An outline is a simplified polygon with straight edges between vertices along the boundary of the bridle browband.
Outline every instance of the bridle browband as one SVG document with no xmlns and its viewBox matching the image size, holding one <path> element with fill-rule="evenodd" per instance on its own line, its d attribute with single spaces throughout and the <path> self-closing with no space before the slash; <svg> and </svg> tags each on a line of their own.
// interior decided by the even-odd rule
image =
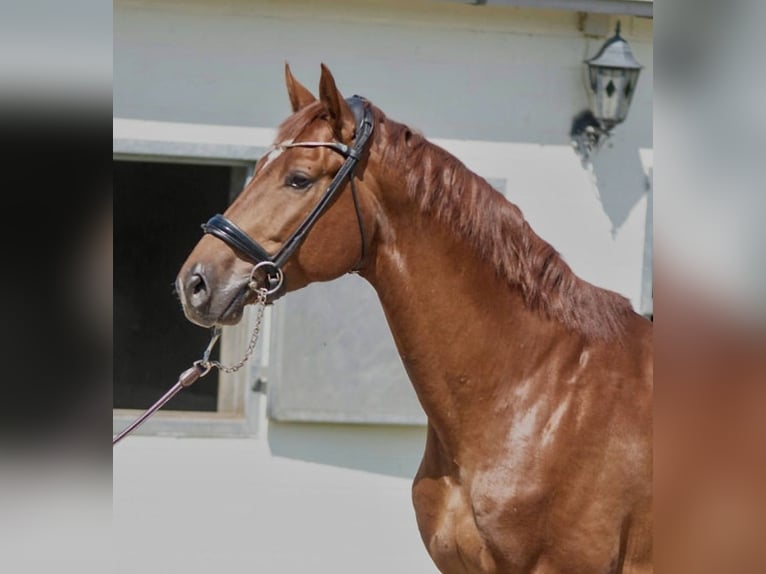
<svg viewBox="0 0 766 574">
<path fill-rule="evenodd" d="M 344 182 L 348 177 L 350 185 L 361 237 L 361 255 L 353 271 L 358 271 L 366 255 L 366 243 L 364 225 L 354 180 L 354 170 L 363 153 L 372 133 L 374 125 L 373 116 L 366 99 L 355 95 L 346 101 L 354 115 L 356 127 L 352 146 L 336 141 L 324 142 L 298 142 L 282 144 L 276 148 L 309 147 L 327 147 L 345 156 L 344 162 L 315 206 L 274 255 L 270 255 L 261 245 L 225 216 L 220 214 L 215 215 L 202 225 L 204 233 L 213 235 L 226 243 L 236 251 L 255 264 L 248 283 L 251 288 L 257 289 L 254 274 L 257 269 L 265 268 L 266 285 L 272 300 L 280 296 L 284 280 L 282 268 L 302 243 L 312 228 L 342 188 Z"/>
</svg>

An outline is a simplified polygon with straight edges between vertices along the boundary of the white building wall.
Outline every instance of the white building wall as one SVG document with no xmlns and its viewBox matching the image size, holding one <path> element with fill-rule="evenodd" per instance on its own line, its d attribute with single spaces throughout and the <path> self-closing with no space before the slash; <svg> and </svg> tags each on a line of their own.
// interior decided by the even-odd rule
<svg viewBox="0 0 766 574">
<path fill-rule="evenodd" d="M 258 438 L 224 439 L 149 437 L 128 437 L 114 452 L 113 554 L 116 574 L 153 573 L 211 574 L 240 572 L 293 574 L 314 573 L 350 574 L 437 573 L 419 537 L 410 497 L 411 478 L 417 469 L 425 438 L 424 427 L 264 423 L 264 432 Z"/>
<path fill-rule="evenodd" d="M 638 59 L 645 65 L 629 117 L 594 161 L 593 172 L 584 169 L 568 143 L 571 120 L 586 104 L 581 61 L 596 51 L 603 39 L 586 39 L 579 30 L 577 13 L 425 2 L 187 2 L 118 0 L 115 5 L 114 115 L 118 118 L 273 129 L 289 113 L 283 79 L 284 60 L 307 86 L 315 89 L 321 61 L 330 66 L 343 93 L 366 95 L 391 117 L 412 125 L 460 157 L 482 176 L 504 181 L 506 195 L 522 209 L 536 231 L 560 250 L 576 271 L 591 282 L 619 291 L 639 305 L 644 267 L 647 198 L 646 177 L 652 144 L 652 67 L 651 21 L 623 17 L 623 30 Z M 116 572 L 321 572 L 365 574 L 436 572 L 420 541 L 410 500 L 410 484 L 423 449 L 424 428 L 403 426 L 277 423 L 261 417 L 258 438 L 220 439 L 137 437 L 126 439 L 114 453 L 114 551 Z"/>
</svg>

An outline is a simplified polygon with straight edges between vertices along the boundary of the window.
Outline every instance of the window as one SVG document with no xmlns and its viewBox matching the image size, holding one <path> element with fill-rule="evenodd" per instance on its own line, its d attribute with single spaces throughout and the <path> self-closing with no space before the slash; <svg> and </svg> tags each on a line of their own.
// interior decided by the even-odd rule
<svg viewBox="0 0 766 574">
<path fill-rule="evenodd" d="M 188 253 L 199 238 L 199 227 L 193 223 L 203 221 L 208 214 L 218 212 L 227 205 L 230 169 L 224 166 L 116 161 L 113 167 L 115 194 L 114 222 L 115 226 L 115 342 L 119 351 L 115 358 L 115 379 L 113 398 L 115 408 L 141 409 L 149 405 L 166 390 L 180 369 L 191 362 L 205 345 L 209 334 L 203 329 L 192 329 L 184 317 L 171 287 L 175 274 Z M 217 411 L 217 385 L 204 380 L 178 395 L 166 406 L 169 410 Z"/>
<path fill-rule="evenodd" d="M 116 119 L 114 123 L 114 157 L 115 343 L 113 431 L 120 431 L 175 383 L 178 374 L 198 359 L 208 343 L 210 332 L 186 321 L 174 290 L 174 279 L 182 263 L 201 236 L 200 224 L 212 214 L 223 211 L 244 186 L 254 164 L 266 147 L 250 144 L 271 138 L 261 130 L 243 130 L 239 128 L 200 126 Z M 231 375 L 215 371 L 183 391 L 135 432 L 139 434 L 157 434 L 205 436 L 240 436 L 256 432 L 261 395 L 252 391 L 252 382 L 257 379 L 261 353 L 260 345 L 245 369 Z M 229 364 L 241 358 L 247 345 L 254 313 L 246 313 L 239 326 L 225 328 L 214 356 Z M 238 145 L 246 138 L 250 145 Z"/>
</svg>

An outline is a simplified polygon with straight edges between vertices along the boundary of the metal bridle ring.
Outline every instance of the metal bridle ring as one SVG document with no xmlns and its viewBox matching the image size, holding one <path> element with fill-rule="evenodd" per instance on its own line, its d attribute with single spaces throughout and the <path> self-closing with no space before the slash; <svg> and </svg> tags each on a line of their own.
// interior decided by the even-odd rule
<svg viewBox="0 0 766 574">
<path fill-rule="evenodd" d="M 266 267 L 270 266 L 273 270 L 274 274 L 267 272 L 266 275 L 266 279 L 270 285 L 272 279 L 276 280 L 276 284 L 273 288 L 267 289 L 267 295 L 272 295 L 278 292 L 281 288 L 284 282 L 284 276 L 282 270 L 270 261 L 263 261 L 256 264 L 251 271 L 248 282 L 248 286 L 251 290 L 256 291 L 260 288 L 254 277 L 255 272 L 260 268 Z"/>
</svg>

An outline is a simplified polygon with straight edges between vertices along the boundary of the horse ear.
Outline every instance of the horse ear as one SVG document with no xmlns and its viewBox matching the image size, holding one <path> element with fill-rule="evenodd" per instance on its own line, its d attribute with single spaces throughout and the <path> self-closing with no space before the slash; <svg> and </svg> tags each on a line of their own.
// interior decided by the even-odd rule
<svg viewBox="0 0 766 574">
<path fill-rule="evenodd" d="M 351 110 L 343 97 L 337 88 L 335 81 L 329 69 L 323 64 L 321 64 L 321 74 L 319 90 L 320 100 L 325 103 L 328 109 L 335 133 L 343 142 L 351 139 L 354 129 L 354 118 Z"/>
<path fill-rule="evenodd" d="M 293 112 L 297 112 L 299 110 L 316 101 L 315 97 L 308 89 L 295 79 L 295 78 L 292 74 L 288 63 L 286 61 L 285 66 L 285 78 L 287 90 Z"/>
</svg>

